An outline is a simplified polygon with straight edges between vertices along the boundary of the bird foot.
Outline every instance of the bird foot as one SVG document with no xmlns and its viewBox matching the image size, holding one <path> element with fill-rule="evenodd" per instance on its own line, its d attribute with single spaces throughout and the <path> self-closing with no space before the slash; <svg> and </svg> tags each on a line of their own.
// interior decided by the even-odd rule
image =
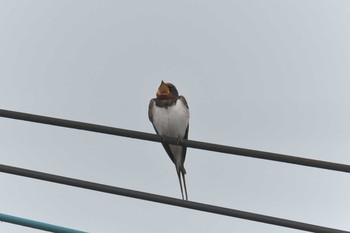
<svg viewBox="0 0 350 233">
<path fill-rule="evenodd" d="M 179 137 L 181 136 L 177 137 L 177 144 L 183 143 L 183 137 Z"/>
<path fill-rule="evenodd" d="M 163 143 L 165 140 L 165 135 L 163 134 L 161 135 L 162 141 Z"/>
</svg>

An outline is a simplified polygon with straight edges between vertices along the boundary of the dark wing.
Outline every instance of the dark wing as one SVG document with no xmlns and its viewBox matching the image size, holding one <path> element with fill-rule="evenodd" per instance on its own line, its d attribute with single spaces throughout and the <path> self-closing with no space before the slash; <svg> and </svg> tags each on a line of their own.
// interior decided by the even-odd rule
<svg viewBox="0 0 350 233">
<path fill-rule="evenodd" d="M 153 110 L 155 99 L 153 99 L 155 98 L 151 99 L 149 104 L 148 113 L 149 120 L 153 123 Z"/>
<path fill-rule="evenodd" d="M 184 163 L 186 155 L 187 147 L 183 147 L 182 154 L 182 160 L 183 158 L 182 164 Z M 187 108 L 188 110 L 189 108 L 187 102 L 184 96 L 179 96 L 179 98 L 182 102 L 183 100 L 183 102 Z M 188 139 L 189 126 L 188 124 L 186 131 L 184 138 L 184 139 Z"/>
<path fill-rule="evenodd" d="M 181 155 L 182 160 L 182 164 L 184 164 L 186 155 L 187 147 L 184 146 L 182 150 L 182 157 Z M 184 138 L 185 139 L 187 140 L 188 138 L 189 126 L 188 124 Z"/>
<path fill-rule="evenodd" d="M 174 156 L 169 146 L 170 145 L 166 143 L 162 143 L 163 146 L 169 157 L 172 161 L 175 165 L 175 161 Z"/>
<path fill-rule="evenodd" d="M 173 153 L 170 148 L 169 146 L 170 145 L 166 143 L 162 143 L 163 146 L 169 157 L 175 165 L 175 161 Z M 181 157 L 182 161 L 181 162 L 183 171 L 182 169 L 182 171 L 185 175 L 186 173 L 186 172 L 183 165 L 184 164 L 187 150 L 187 147 L 183 146 L 182 148 L 182 152 Z M 188 136 L 189 126 L 188 124 L 186 131 L 185 135 L 184 135 L 183 139 L 188 139 Z"/>
<path fill-rule="evenodd" d="M 187 108 L 188 110 L 189 108 L 187 102 L 184 96 L 179 96 L 179 99 L 184 103 Z"/>
</svg>

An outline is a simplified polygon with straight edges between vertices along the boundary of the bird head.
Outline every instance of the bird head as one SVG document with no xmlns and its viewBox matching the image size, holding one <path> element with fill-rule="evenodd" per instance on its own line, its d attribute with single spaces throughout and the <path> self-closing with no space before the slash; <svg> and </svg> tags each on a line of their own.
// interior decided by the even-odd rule
<svg viewBox="0 0 350 233">
<path fill-rule="evenodd" d="M 170 99 L 178 97 L 178 92 L 176 88 L 173 84 L 169 83 L 165 83 L 162 81 L 160 85 L 156 94 L 157 98 L 160 99 Z"/>
</svg>

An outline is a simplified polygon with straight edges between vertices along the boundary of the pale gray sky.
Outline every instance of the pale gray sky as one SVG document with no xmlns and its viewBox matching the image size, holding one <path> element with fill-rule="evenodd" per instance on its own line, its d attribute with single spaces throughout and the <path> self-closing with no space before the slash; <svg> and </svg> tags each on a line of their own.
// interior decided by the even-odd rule
<svg viewBox="0 0 350 233">
<path fill-rule="evenodd" d="M 161 80 L 172 82 L 187 99 L 191 114 L 189 135 L 191 139 L 350 164 L 350 78 L 350 1 L 297 0 L 291 1 L 270 0 L 214 1 L 151 1 L 0 1 L 0 108 L 142 131 L 153 132 L 153 128 L 147 117 L 148 103 L 154 95 Z M 188 148 L 186 162 L 188 191 L 190 200 L 346 230 L 350 230 L 350 175 L 342 173 L 203 151 Z M 174 166 L 160 144 L 0 118 L 1 163 L 121 187 L 180 198 L 180 191 Z M 119 232 L 247 232 L 293 233 L 298 231 L 290 229 L 153 203 L 4 174 L 0 174 L 0 212 L 86 231 L 110 233 Z M 0 222 L 0 232 L 15 233 L 39 232 L 31 229 Z"/>
</svg>

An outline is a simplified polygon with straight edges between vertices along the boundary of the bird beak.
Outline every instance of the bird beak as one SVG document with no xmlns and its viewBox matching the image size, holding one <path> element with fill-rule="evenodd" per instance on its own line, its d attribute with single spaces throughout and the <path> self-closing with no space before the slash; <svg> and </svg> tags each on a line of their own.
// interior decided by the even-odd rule
<svg viewBox="0 0 350 233">
<path fill-rule="evenodd" d="M 170 90 L 168 86 L 162 81 L 158 89 L 157 94 L 156 94 L 158 98 L 163 99 L 167 98 L 170 94 Z"/>
</svg>

